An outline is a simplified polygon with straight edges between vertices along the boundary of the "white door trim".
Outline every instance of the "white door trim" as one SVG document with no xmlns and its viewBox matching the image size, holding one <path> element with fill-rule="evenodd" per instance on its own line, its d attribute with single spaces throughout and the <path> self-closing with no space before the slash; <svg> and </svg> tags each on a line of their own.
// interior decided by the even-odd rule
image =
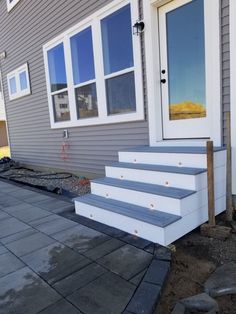
<svg viewBox="0 0 236 314">
<path fill-rule="evenodd" d="M 155 146 L 159 144 L 159 142 L 163 140 L 162 110 L 161 106 L 160 65 L 159 42 L 157 34 L 159 30 L 158 21 L 157 8 L 169 2 L 168 0 L 143 0 L 144 10 L 145 32 L 145 45 L 146 67 L 148 102 L 149 135 L 150 146 Z M 221 145 L 222 141 L 221 122 L 221 100 L 220 49 L 220 5 L 219 0 L 207 0 L 204 5 L 208 8 L 207 13 L 211 15 L 205 20 L 209 21 L 206 26 L 207 28 L 206 35 L 210 49 L 208 51 L 206 55 L 206 62 L 207 66 L 206 81 L 208 82 L 206 88 L 210 91 L 207 96 L 208 104 L 214 104 L 208 108 L 210 120 L 210 138 L 214 141 L 215 145 Z"/>
<path fill-rule="evenodd" d="M 236 1 L 234 0 L 230 0 L 230 5 L 229 3 L 230 11 L 230 99 L 231 121 L 231 130 L 232 152 L 232 164 L 233 170 L 232 168 L 233 174 L 233 194 L 236 194 L 236 180 L 234 179 L 236 174 L 236 125 L 235 121 L 236 113 L 236 90 L 235 86 L 236 78 L 236 38 L 235 34 L 236 26 Z"/>
</svg>

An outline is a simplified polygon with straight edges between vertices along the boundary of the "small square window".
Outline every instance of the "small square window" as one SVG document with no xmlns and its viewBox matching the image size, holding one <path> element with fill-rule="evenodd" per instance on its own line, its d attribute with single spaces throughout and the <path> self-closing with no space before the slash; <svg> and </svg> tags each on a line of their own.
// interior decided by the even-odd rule
<svg viewBox="0 0 236 314">
<path fill-rule="evenodd" d="M 31 93 L 29 80 L 28 67 L 27 63 L 22 66 L 8 74 L 7 77 L 8 83 L 9 99 L 12 100 L 20 97 L 25 96 Z"/>
</svg>

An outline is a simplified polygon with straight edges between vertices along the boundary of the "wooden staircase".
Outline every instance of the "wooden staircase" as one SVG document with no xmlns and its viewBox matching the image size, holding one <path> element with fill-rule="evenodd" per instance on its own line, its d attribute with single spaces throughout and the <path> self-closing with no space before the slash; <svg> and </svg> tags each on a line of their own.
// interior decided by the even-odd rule
<svg viewBox="0 0 236 314">
<path fill-rule="evenodd" d="M 106 166 L 106 177 L 91 181 L 91 194 L 76 198 L 75 203 L 76 213 L 83 216 L 119 229 L 162 245 L 168 245 L 208 220 L 207 171 L 207 159 L 205 147 L 168 146 L 150 147 L 145 146 L 119 152 L 119 161 Z M 215 194 L 215 205 L 217 215 L 226 209 L 226 149 L 219 147 L 214 147 Z"/>
</svg>

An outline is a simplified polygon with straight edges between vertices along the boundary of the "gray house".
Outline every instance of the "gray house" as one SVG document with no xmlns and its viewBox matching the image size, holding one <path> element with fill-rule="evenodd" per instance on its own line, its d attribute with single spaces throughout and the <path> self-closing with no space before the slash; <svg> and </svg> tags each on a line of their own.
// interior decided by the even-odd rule
<svg viewBox="0 0 236 314">
<path fill-rule="evenodd" d="M 91 178 L 103 176 L 106 168 L 106 177 L 92 181 L 92 194 L 76 200 L 77 213 L 122 229 L 126 231 L 166 245 L 207 220 L 206 140 L 213 139 L 215 147 L 215 193 L 217 214 L 225 210 L 226 153 L 223 147 L 226 140 L 226 112 L 231 111 L 232 129 L 233 161 L 236 156 L 236 93 L 233 83 L 236 79 L 236 7 L 235 0 L 85 0 L 54 1 L 0 0 L 0 53 L 5 52 L 7 57 L 0 59 L 12 157 L 25 164 L 45 168 L 61 169 L 86 175 Z M 233 189 L 236 194 L 236 169 L 234 164 Z M 66 147 L 66 159 L 63 153 Z"/>
<path fill-rule="evenodd" d="M 6 119 L 4 103 L 3 99 L 2 90 L 2 86 L 0 81 L 0 147 L 3 147 L 8 145 L 7 131 L 6 124 Z"/>
</svg>

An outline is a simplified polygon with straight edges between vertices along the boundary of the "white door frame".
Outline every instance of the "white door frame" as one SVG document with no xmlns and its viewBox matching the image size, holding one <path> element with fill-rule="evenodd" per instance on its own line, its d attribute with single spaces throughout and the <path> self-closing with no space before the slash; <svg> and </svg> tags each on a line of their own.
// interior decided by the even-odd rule
<svg viewBox="0 0 236 314">
<path fill-rule="evenodd" d="M 181 0 L 144 0 L 143 2 L 145 29 L 145 44 L 146 66 L 148 105 L 149 133 L 149 141 L 151 146 L 157 146 L 163 139 L 162 110 L 161 105 L 160 60 L 158 32 L 159 30 L 157 8 L 171 1 L 179 1 L 181 4 Z M 206 88 L 209 92 L 207 96 L 208 102 L 208 111 L 210 119 L 210 137 L 214 142 L 215 145 L 220 146 L 222 143 L 221 105 L 221 100 L 220 49 L 220 0 L 206 0 L 205 5 L 208 9 L 207 27 L 205 36 L 210 48 L 206 54 L 206 63 L 208 69 L 206 75 Z M 210 106 L 209 104 L 214 104 Z"/>
</svg>

